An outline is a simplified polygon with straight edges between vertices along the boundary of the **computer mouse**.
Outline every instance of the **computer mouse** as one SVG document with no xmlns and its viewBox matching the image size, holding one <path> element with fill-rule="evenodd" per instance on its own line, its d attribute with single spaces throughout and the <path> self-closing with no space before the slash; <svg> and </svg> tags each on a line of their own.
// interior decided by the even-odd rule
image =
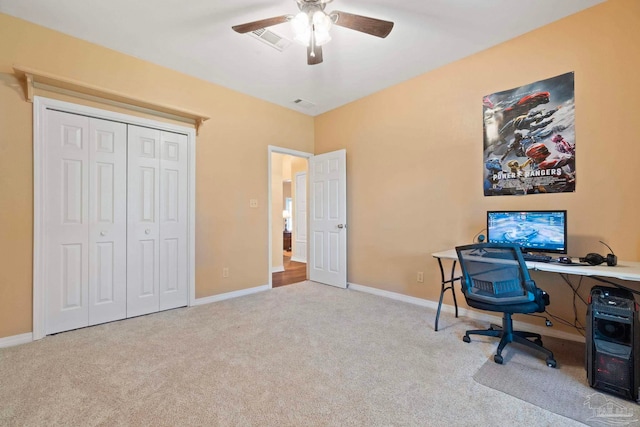
<svg viewBox="0 0 640 427">
<path fill-rule="evenodd" d="M 569 257 L 561 256 L 563 257 L 558 257 L 558 262 L 564 264 L 570 264 L 572 263 L 572 259 Z"/>
</svg>

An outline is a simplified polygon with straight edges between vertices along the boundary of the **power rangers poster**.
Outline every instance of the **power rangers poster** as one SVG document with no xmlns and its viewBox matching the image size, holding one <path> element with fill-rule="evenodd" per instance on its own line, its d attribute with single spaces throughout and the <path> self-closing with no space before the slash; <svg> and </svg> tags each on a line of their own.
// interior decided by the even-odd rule
<svg viewBox="0 0 640 427">
<path fill-rule="evenodd" d="M 575 191 L 576 172 L 575 167 L 575 143 L 574 72 L 565 74 L 513 89 L 500 92 L 485 96 L 483 100 L 484 126 L 484 196 L 571 192 Z"/>
</svg>

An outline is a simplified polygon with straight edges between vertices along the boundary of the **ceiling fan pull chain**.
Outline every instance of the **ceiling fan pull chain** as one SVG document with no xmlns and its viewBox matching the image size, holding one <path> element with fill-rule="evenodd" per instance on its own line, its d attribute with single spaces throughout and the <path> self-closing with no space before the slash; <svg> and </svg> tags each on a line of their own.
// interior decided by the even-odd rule
<svg viewBox="0 0 640 427">
<path fill-rule="evenodd" d="M 312 24 L 311 27 L 310 41 L 311 45 L 311 51 L 310 56 L 315 58 L 315 47 L 316 49 L 315 42 L 315 25 Z"/>
</svg>

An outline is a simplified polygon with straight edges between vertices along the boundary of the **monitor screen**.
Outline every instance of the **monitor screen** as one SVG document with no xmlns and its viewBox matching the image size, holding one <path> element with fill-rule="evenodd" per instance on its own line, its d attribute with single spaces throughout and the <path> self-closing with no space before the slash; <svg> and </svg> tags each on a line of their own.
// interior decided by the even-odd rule
<svg viewBox="0 0 640 427">
<path fill-rule="evenodd" d="M 487 211 L 487 239 L 489 243 L 511 243 L 519 245 L 524 252 L 543 252 L 567 254 L 567 210 L 551 211 L 530 211 Z"/>
</svg>

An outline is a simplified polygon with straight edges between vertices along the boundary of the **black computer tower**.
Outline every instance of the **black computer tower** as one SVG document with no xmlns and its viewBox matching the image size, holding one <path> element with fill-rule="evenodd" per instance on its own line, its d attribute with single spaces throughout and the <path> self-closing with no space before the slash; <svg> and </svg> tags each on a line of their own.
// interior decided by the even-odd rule
<svg viewBox="0 0 640 427">
<path fill-rule="evenodd" d="M 638 402 L 640 382 L 640 327 L 638 327 L 638 308 L 632 292 L 623 289 L 598 286 L 594 286 L 591 291 L 587 311 L 586 334 L 586 362 L 587 378 L 590 386 L 634 401 Z"/>
</svg>

